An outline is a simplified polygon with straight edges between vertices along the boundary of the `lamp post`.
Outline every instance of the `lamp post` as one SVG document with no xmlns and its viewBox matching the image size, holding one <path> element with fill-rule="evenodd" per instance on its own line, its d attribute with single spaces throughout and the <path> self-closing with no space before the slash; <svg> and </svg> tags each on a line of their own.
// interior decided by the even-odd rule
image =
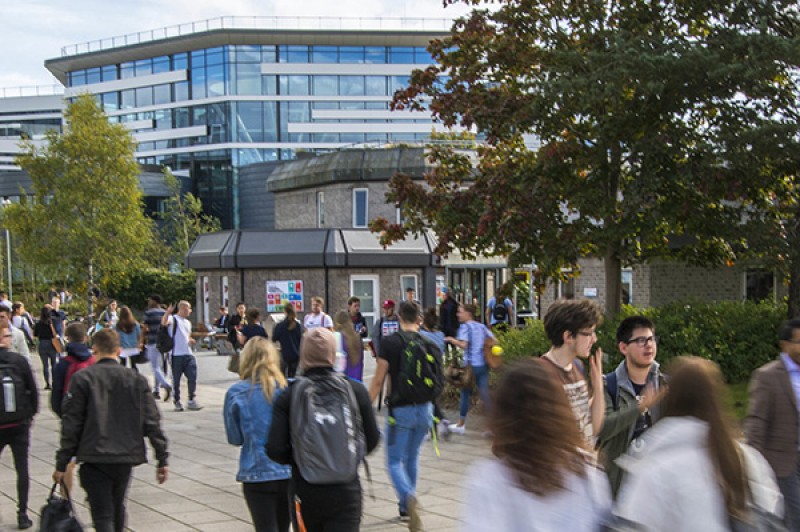
<svg viewBox="0 0 800 532">
<path fill-rule="evenodd" d="M 5 231 L 6 250 L 7 258 L 7 265 L 8 291 L 9 301 L 13 301 L 13 288 L 12 277 L 11 256 L 10 233 L 8 228 L 6 226 Z M 8 196 L 4 196 L 2 202 L 4 209 L 12 203 Z"/>
</svg>

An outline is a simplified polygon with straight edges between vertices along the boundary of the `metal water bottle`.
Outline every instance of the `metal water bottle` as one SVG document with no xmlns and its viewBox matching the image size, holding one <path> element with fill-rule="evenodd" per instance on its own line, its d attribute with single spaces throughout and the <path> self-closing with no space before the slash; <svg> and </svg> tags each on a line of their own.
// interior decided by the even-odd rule
<svg viewBox="0 0 800 532">
<path fill-rule="evenodd" d="M 6 413 L 15 412 L 17 411 L 17 408 L 15 394 L 15 385 L 12 378 L 8 375 L 2 378 L 3 385 L 4 405 Z"/>
</svg>

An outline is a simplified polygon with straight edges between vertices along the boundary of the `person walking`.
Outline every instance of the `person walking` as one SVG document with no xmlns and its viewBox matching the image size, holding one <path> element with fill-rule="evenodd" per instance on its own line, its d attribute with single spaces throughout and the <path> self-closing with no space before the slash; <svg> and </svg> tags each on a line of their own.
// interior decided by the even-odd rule
<svg viewBox="0 0 800 532">
<path fill-rule="evenodd" d="M 53 344 L 53 339 L 58 337 L 52 318 L 51 308 L 48 305 L 42 308 L 39 321 L 35 324 L 34 331 L 34 335 L 38 340 L 38 352 L 41 360 L 43 377 L 45 382 L 45 390 L 51 390 L 51 385 L 50 374 L 57 361 L 58 353 Z"/>
<path fill-rule="evenodd" d="M 453 296 L 452 289 L 443 286 L 442 291 L 444 298 L 439 309 L 439 328 L 445 336 L 456 337 L 460 324 L 458 318 L 458 310 L 459 304 Z M 447 344 L 448 348 L 451 344 Z"/>
<path fill-rule="evenodd" d="M 355 331 L 350 314 L 346 311 L 339 311 L 334 316 L 334 323 L 335 331 L 341 335 L 342 340 L 341 344 L 344 350 L 345 360 L 344 374 L 349 378 L 362 382 L 364 365 L 363 346 L 362 340 L 359 334 Z"/>
<path fill-rule="evenodd" d="M 303 333 L 302 326 L 297 318 L 296 310 L 292 303 L 288 302 L 284 305 L 284 319 L 279 322 L 273 329 L 273 341 L 278 342 L 281 348 L 281 361 L 282 369 L 286 378 L 290 379 L 295 377 L 296 372 L 299 361 L 300 345 Z"/>
<path fill-rule="evenodd" d="M 165 392 L 164 401 L 169 401 L 172 390 L 172 387 L 165 375 L 166 371 L 165 355 L 161 354 L 156 347 L 157 335 L 165 311 L 161 306 L 162 300 L 158 294 L 152 294 L 148 297 L 147 304 L 147 308 L 143 315 L 142 339 L 140 340 L 144 345 L 145 352 L 150 363 L 154 378 L 153 387 L 153 396 L 160 399 L 160 390 L 164 388 Z"/>
<path fill-rule="evenodd" d="M 69 385 L 69 398 L 64 405 L 59 449 L 56 453 L 56 466 L 52 478 L 57 484 L 62 482 L 67 465 L 74 456 L 81 465 L 79 472 L 80 482 L 87 494 L 94 527 L 97 532 L 122 532 L 125 528 L 125 500 L 133 467 L 147 461 L 144 438 L 148 438 L 153 448 L 157 462 L 156 479 L 159 485 L 168 479 L 167 441 L 161 429 L 159 412 L 144 377 L 119 365 L 120 344 L 118 334 L 112 329 L 103 329 L 93 336 L 93 348 L 97 363 L 74 374 Z"/>
<path fill-rule="evenodd" d="M 38 392 L 29 362 L 21 355 L 10 350 L 11 344 L 11 335 L 7 326 L 0 326 L 0 366 L 3 380 L 4 392 L 13 404 L 4 407 L 0 415 L 0 454 L 7 445 L 11 448 L 17 480 L 16 484 L 17 496 L 17 522 L 19 529 L 28 529 L 33 524 L 27 513 L 30 480 L 28 467 L 31 425 L 34 417 L 38 412 Z M 9 384 L 11 389 L 6 389 Z"/>
<path fill-rule="evenodd" d="M 458 318 L 461 324 L 459 328 L 457 338 L 446 337 L 445 341 L 463 350 L 464 354 L 463 366 L 471 366 L 477 387 L 484 405 L 487 410 L 491 409 L 491 402 L 489 390 L 489 373 L 490 369 L 484 358 L 483 349 L 486 338 L 494 338 L 490 330 L 483 324 L 475 320 L 476 307 L 471 304 L 459 305 L 458 312 Z M 464 434 L 467 415 L 471 404 L 472 387 L 461 388 L 460 407 L 460 417 L 456 425 L 450 425 L 448 429 L 450 433 Z"/>
<path fill-rule="evenodd" d="M 498 386 L 488 420 L 493 439 L 492 448 L 493 458 L 481 460 L 472 465 L 467 475 L 462 532 L 512 531 L 516 532 L 595 531 L 610 518 L 612 500 L 608 481 L 605 475 L 594 466 L 593 454 L 586 444 L 575 423 L 570 406 L 558 382 L 553 379 L 547 363 L 537 358 L 519 361 L 504 373 Z"/>
<path fill-rule="evenodd" d="M 192 310 L 191 304 L 187 301 L 183 300 L 178 303 L 176 314 L 172 314 L 173 306 L 169 306 L 161 320 L 161 326 L 167 327 L 174 341 L 174 346 L 171 356 L 171 366 L 173 378 L 172 389 L 174 401 L 174 410 L 180 412 L 185 410 L 181 399 L 180 388 L 181 376 L 186 376 L 188 388 L 188 398 L 187 409 L 194 411 L 204 408 L 195 400 L 197 377 L 197 366 L 195 357 L 191 348 L 196 343 L 192 335 L 192 326 L 189 320 Z M 173 327 L 174 322 L 178 325 Z"/>
<path fill-rule="evenodd" d="M 223 415 L 228 443 L 241 447 L 237 480 L 242 483 L 242 489 L 256 532 L 288 532 L 290 523 L 289 480 L 292 476 L 290 467 L 273 462 L 266 454 L 266 443 L 272 421 L 273 405 L 277 396 L 286 387 L 287 382 L 280 368 L 280 358 L 273 344 L 262 337 L 256 337 L 247 342 L 240 355 L 239 372 L 241 379 L 230 387 L 225 396 Z"/>
<path fill-rule="evenodd" d="M 307 332 L 315 328 L 320 327 L 327 328 L 328 330 L 333 331 L 333 322 L 330 316 L 324 312 L 324 298 L 317 296 L 311 297 L 311 312 L 305 315 L 303 322 L 304 330 Z"/>
<path fill-rule="evenodd" d="M 33 328 L 34 324 L 29 312 L 26 311 L 23 302 L 16 302 L 12 304 L 12 325 L 23 332 L 28 346 L 32 348 L 34 345 L 34 341 Z"/>
<path fill-rule="evenodd" d="M 628 454 L 617 460 L 625 472 L 614 513 L 629 530 L 707 532 L 741 530 L 734 523 L 748 523 L 745 529 L 752 529 L 751 504 L 778 521 L 783 517 L 782 497 L 769 464 L 757 450 L 736 440 L 738 429 L 724 406 L 726 393 L 721 371 L 713 362 L 696 357 L 681 357 L 670 368 L 669 390 L 662 401 L 662 419 L 642 436 L 642 445 L 631 448 Z"/>
<path fill-rule="evenodd" d="M 515 324 L 515 314 L 513 304 L 510 298 L 506 297 L 501 289 L 498 289 L 494 297 L 490 298 L 487 304 L 486 313 L 488 324 L 493 331 L 498 330 L 506 331 Z"/>
<path fill-rule="evenodd" d="M 140 324 L 136 321 L 134 316 L 129 307 L 123 305 L 119 310 L 119 316 L 117 322 L 113 327 L 120 336 L 121 348 L 120 358 L 122 366 L 127 366 L 128 360 L 133 370 L 138 371 L 134 359 L 142 350 L 141 337 L 142 337 Z"/>
<path fill-rule="evenodd" d="M 380 436 L 367 391 L 361 383 L 345 377 L 335 371 L 336 344 L 334 334 L 325 327 L 318 327 L 306 333 L 301 344 L 300 363 L 304 375 L 291 383 L 288 390 L 274 400 L 272 424 L 267 442 L 267 455 L 280 464 L 291 464 L 295 499 L 299 507 L 298 519 L 302 519 L 307 532 L 357 532 L 360 528 L 362 509 L 362 494 L 357 465 L 377 446 Z M 314 418 L 333 421 L 324 423 L 312 422 Z"/>
</svg>

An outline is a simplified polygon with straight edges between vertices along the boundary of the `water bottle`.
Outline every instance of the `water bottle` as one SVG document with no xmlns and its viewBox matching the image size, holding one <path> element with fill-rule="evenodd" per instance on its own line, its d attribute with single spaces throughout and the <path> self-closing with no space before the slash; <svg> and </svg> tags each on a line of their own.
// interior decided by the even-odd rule
<svg viewBox="0 0 800 532">
<path fill-rule="evenodd" d="M 15 385 L 12 378 L 10 376 L 6 376 L 2 378 L 3 385 L 4 403 L 5 413 L 16 412 L 17 408 L 15 394 Z"/>
</svg>

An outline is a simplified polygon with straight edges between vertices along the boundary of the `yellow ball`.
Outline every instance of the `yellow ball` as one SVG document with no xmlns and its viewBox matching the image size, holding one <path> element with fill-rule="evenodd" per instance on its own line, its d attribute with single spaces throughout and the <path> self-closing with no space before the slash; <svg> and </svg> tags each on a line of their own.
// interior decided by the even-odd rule
<svg viewBox="0 0 800 532">
<path fill-rule="evenodd" d="M 499 345 L 496 345 L 492 347 L 492 354 L 496 356 L 501 356 L 504 352 L 503 348 Z"/>
</svg>

